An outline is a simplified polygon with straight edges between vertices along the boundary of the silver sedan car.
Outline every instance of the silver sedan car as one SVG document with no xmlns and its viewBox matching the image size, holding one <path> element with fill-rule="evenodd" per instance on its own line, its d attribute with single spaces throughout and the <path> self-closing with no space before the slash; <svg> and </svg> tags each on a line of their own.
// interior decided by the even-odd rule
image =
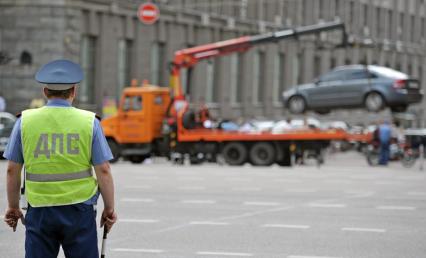
<svg viewBox="0 0 426 258">
<path fill-rule="evenodd" d="M 408 75 L 386 67 L 371 65 L 351 65 L 338 67 L 327 73 L 312 83 L 296 86 L 282 93 L 285 107 L 287 107 L 291 113 L 300 114 L 308 110 L 312 110 L 324 115 L 334 109 L 345 108 L 365 108 L 369 111 L 373 112 L 377 112 L 386 107 L 390 107 L 393 112 L 404 112 L 410 104 L 421 102 L 423 94 L 419 80 L 411 78 Z"/>
</svg>

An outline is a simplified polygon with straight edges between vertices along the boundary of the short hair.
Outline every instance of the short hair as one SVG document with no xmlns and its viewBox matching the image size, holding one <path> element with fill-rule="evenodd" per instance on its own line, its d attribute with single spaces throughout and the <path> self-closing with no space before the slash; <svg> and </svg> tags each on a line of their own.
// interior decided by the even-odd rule
<svg viewBox="0 0 426 258">
<path fill-rule="evenodd" d="M 47 89 L 47 90 L 46 94 L 47 98 L 58 97 L 56 98 L 68 99 L 71 95 L 74 90 L 74 87 L 64 90 L 57 90 Z"/>
</svg>

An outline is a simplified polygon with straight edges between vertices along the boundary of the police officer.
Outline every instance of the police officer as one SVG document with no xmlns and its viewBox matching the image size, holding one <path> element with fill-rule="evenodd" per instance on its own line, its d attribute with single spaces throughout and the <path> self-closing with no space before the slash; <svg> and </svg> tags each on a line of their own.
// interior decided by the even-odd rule
<svg viewBox="0 0 426 258">
<path fill-rule="evenodd" d="M 109 162 L 113 157 L 107 143 L 99 122 L 94 113 L 72 107 L 71 105 L 76 95 L 76 86 L 84 77 L 79 65 L 67 60 L 56 60 L 45 65 L 37 72 L 35 79 L 46 86 L 42 89 L 49 102 L 43 107 L 24 111 L 14 126 L 4 157 L 9 160 L 7 171 L 7 188 L 8 206 L 5 216 L 5 222 L 15 231 L 19 219 L 24 219 L 19 204 L 22 166 L 25 166 L 25 193 L 29 206 L 25 217 L 26 235 L 25 246 L 26 258 L 50 258 L 57 257 L 61 245 L 67 258 L 92 258 L 99 257 L 98 253 L 95 206 L 100 192 L 104 202 L 104 208 L 101 218 L 101 224 L 109 231 L 117 219 L 114 209 L 114 187 Z M 94 166 L 96 177 L 92 174 L 92 166 Z"/>
</svg>

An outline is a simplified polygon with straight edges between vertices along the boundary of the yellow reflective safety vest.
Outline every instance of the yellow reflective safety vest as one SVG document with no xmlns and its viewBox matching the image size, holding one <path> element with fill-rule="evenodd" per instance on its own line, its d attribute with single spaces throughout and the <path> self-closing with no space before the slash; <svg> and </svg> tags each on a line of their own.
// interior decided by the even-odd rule
<svg viewBox="0 0 426 258">
<path fill-rule="evenodd" d="M 26 179 L 25 183 L 27 200 L 32 207 L 40 207 L 66 205 L 80 203 L 90 199 L 97 191 L 97 182 L 93 175 L 91 161 L 91 153 L 95 113 L 71 107 L 55 107 L 45 106 L 41 108 L 28 110 L 22 112 L 21 130 L 24 164 L 26 171 Z"/>
</svg>

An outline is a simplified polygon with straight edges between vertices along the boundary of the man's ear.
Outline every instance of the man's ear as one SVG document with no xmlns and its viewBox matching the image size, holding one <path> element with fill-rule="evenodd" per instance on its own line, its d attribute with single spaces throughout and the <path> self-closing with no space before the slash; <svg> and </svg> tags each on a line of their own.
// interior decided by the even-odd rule
<svg viewBox="0 0 426 258">
<path fill-rule="evenodd" d="M 43 93 L 46 98 L 47 98 L 48 94 L 48 88 L 47 87 L 43 87 L 42 90 Z"/>
<path fill-rule="evenodd" d="M 72 88 L 72 97 L 75 98 L 76 97 L 77 89 L 76 85 L 75 84 Z"/>
</svg>

